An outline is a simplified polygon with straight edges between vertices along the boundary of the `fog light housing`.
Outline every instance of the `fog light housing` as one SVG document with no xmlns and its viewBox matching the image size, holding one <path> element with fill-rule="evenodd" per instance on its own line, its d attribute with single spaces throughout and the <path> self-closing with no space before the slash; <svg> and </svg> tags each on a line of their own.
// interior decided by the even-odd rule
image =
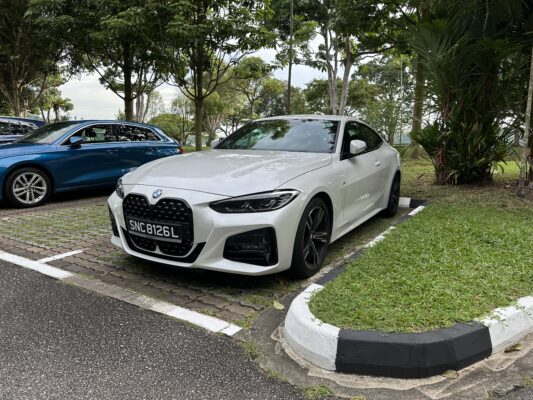
<svg viewBox="0 0 533 400">
<path fill-rule="evenodd" d="M 273 228 L 263 228 L 242 233 L 230 237 L 226 240 L 223 257 L 229 260 L 234 261 L 262 266 L 270 266 L 275 265 L 278 261 L 276 235 Z"/>
<path fill-rule="evenodd" d="M 119 237 L 119 233 L 115 218 L 114 217 L 112 211 L 111 213 L 111 209 L 108 208 L 110 222 L 112 230 L 114 236 Z"/>
</svg>

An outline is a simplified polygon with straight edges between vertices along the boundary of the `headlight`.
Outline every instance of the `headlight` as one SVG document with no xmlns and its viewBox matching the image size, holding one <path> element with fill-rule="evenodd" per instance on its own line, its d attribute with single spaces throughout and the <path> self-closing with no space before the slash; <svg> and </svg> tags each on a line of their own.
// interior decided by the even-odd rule
<svg viewBox="0 0 533 400">
<path fill-rule="evenodd" d="M 117 182 L 116 188 L 116 192 L 118 196 L 122 199 L 124 198 L 124 190 L 122 180 L 122 178 L 120 178 Z"/>
<path fill-rule="evenodd" d="M 297 197 L 300 192 L 296 190 L 278 190 L 280 191 L 267 192 L 232 198 L 211 203 L 210 207 L 214 210 L 221 213 L 242 213 L 265 212 L 276 210 L 281 208 L 290 203 L 293 199 Z"/>
</svg>

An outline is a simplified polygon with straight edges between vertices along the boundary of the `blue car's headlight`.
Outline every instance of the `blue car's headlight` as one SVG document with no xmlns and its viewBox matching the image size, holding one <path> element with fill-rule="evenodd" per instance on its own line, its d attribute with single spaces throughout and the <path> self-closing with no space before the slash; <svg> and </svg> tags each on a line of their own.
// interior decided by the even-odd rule
<svg viewBox="0 0 533 400">
<path fill-rule="evenodd" d="M 122 178 L 120 178 L 117 182 L 116 188 L 116 192 L 118 196 L 122 199 L 124 198 L 124 190 L 122 180 Z"/>
<path fill-rule="evenodd" d="M 265 212 L 279 209 L 290 203 L 293 199 L 297 197 L 300 192 L 297 190 L 279 190 L 271 192 L 260 193 L 223 200 L 211 203 L 210 207 L 214 210 L 221 213 L 242 213 Z"/>
</svg>

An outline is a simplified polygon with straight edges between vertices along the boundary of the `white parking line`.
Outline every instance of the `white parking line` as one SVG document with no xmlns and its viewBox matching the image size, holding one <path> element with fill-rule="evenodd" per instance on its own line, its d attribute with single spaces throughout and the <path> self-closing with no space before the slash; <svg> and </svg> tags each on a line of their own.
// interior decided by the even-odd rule
<svg viewBox="0 0 533 400">
<path fill-rule="evenodd" d="M 0 260 L 1 260 L 20 266 L 24 268 L 30 269 L 48 276 L 58 279 L 64 279 L 73 276 L 73 274 L 69 272 L 60 269 L 46 264 L 9 253 L 0 250 Z"/>
<path fill-rule="evenodd" d="M 190 323 L 216 333 L 222 333 L 228 336 L 232 336 L 243 329 L 236 325 L 220 319 L 194 311 L 138 293 L 128 289 L 69 272 L 49 265 L 43 262 L 43 260 L 54 260 L 66 257 L 69 255 L 78 254 L 81 250 L 74 252 L 66 253 L 36 261 L 0 250 L 0 260 L 25 268 L 30 269 L 56 279 L 61 280 L 67 280 L 69 284 L 87 289 L 131 304 Z"/>
<path fill-rule="evenodd" d="M 76 250 L 69 252 L 60 254 L 53 256 L 45 258 L 39 259 L 38 262 L 45 263 L 52 261 L 53 261 L 79 254 L 83 252 L 83 250 Z"/>
<path fill-rule="evenodd" d="M 425 208 L 425 206 L 420 206 L 416 208 L 407 215 L 412 216 L 413 216 L 417 214 Z"/>
<path fill-rule="evenodd" d="M 369 242 L 364 246 L 364 248 L 368 248 L 372 247 L 384 239 L 387 234 L 394 229 L 395 229 L 395 226 L 391 226 L 383 232 Z"/>
</svg>

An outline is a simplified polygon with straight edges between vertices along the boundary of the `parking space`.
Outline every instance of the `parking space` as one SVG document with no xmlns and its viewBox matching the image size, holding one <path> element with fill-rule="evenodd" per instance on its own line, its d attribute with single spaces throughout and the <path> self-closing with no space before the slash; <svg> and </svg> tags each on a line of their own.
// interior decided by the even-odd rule
<svg viewBox="0 0 533 400">
<path fill-rule="evenodd" d="M 0 209 L 0 249 L 34 260 L 49 259 L 48 264 L 72 272 L 91 277 L 100 281 L 133 290 L 139 293 L 234 323 L 244 327 L 250 326 L 256 315 L 279 299 L 309 282 L 294 281 L 285 273 L 261 277 L 250 277 L 218 273 L 209 271 L 180 269 L 140 260 L 127 255 L 110 243 L 110 230 L 107 213 L 106 195 L 87 198 L 79 198 L 56 202 L 31 210 Z M 374 218 L 330 246 L 325 271 L 341 261 L 346 255 L 358 249 L 389 226 L 395 220 Z"/>
</svg>

